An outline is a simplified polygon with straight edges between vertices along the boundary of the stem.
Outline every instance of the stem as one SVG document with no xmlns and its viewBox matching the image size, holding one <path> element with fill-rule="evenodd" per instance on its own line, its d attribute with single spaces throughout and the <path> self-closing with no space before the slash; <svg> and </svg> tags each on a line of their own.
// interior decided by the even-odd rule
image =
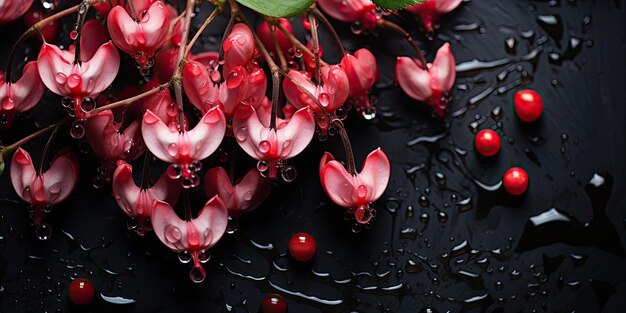
<svg viewBox="0 0 626 313">
<path fill-rule="evenodd" d="M 332 123 L 337 130 L 343 144 L 346 158 L 347 171 L 353 176 L 357 175 L 356 167 L 355 162 L 354 156 L 351 144 L 347 133 L 344 125 L 342 121 L 336 118 Z"/>
<path fill-rule="evenodd" d="M 192 15 L 195 4 L 195 0 L 188 0 L 185 12 L 186 17 L 184 21 L 184 25 L 182 34 L 181 39 L 177 61 L 177 66 L 176 71 L 172 78 L 172 83 L 174 88 L 176 101 L 178 106 L 178 117 L 179 131 L 181 132 L 185 130 L 184 123 L 184 111 L 182 97 L 182 86 L 181 79 L 182 75 L 183 63 L 185 59 L 186 53 L 185 55 L 189 34 L 189 32 Z"/>
<path fill-rule="evenodd" d="M 10 145 L 4 147 L 0 147 L 0 155 L 6 155 L 17 149 L 19 147 L 42 135 L 55 129 L 56 128 L 69 123 L 73 118 L 68 116 L 56 123 L 39 130 Z"/>
<path fill-rule="evenodd" d="M 53 130 L 44 148 L 42 156 L 40 161 L 39 168 L 37 174 L 39 176 L 41 176 L 43 172 L 43 166 L 49 150 L 50 145 L 53 139 L 58 131 L 59 127 L 57 125 Z"/>
<path fill-rule="evenodd" d="M 127 0 L 127 2 L 129 6 L 131 13 L 131 18 L 136 21 L 138 21 L 138 17 L 135 13 L 135 8 L 133 0 Z"/>
<path fill-rule="evenodd" d="M 392 29 L 402 35 L 415 51 L 417 55 L 417 57 L 421 64 L 419 64 L 424 70 L 428 71 L 427 63 L 421 50 L 411 35 L 398 25 L 394 23 L 384 19 L 380 19 L 378 23 L 380 27 Z"/>
<path fill-rule="evenodd" d="M 287 63 L 284 55 L 278 41 L 276 37 L 276 29 L 275 27 L 270 25 L 270 31 L 274 44 L 277 55 L 281 64 L 281 68 L 283 71 L 287 71 L 288 69 Z"/>
<path fill-rule="evenodd" d="M 322 12 L 317 8 L 315 8 L 309 12 L 315 17 L 315 18 L 321 22 L 330 34 L 342 57 L 346 55 L 347 53 L 339 36 L 330 22 Z"/>
<path fill-rule="evenodd" d="M 201 34 L 208 25 L 221 13 L 222 9 L 222 7 L 216 7 L 212 12 L 207 18 L 195 34 L 187 46 L 185 53 L 185 55 L 188 55 L 192 47 L 200 36 Z"/>
<path fill-rule="evenodd" d="M 223 59 L 224 50 L 223 49 L 223 43 L 231 32 L 233 25 L 234 27 L 235 18 L 238 13 L 238 8 L 231 6 L 230 9 L 231 13 L 229 21 L 223 34 L 222 38 L 220 42 L 219 53 L 219 57 L 218 61 Z"/>
<path fill-rule="evenodd" d="M 172 83 L 168 82 L 138 95 L 122 100 L 113 103 L 97 108 L 93 111 L 92 116 L 96 115 L 100 112 L 113 109 L 131 104 L 136 101 L 153 94 L 160 92 L 166 88 L 168 88 Z"/>
<path fill-rule="evenodd" d="M 312 57 L 315 57 L 313 52 L 309 50 L 306 46 L 291 33 L 286 30 L 280 23 L 273 20 L 269 20 L 267 21 L 271 23 L 281 31 L 295 47 L 299 49 L 303 52 L 307 54 Z M 324 65 L 328 65 L 327 63 L 322 60 L 319 61 Z"/>
<path fill-rule="evenodd" d="M 75 41 L 75 45 L 74 54 L 75 55 L 74 64 L 81 64 L 80 51 L 81 51 L 80 46 L 80 42 L 82 30 L 87 13 L 90 6 L 89 1 L 85 0 L 80 4 L 79 9 L 79 14 L 77 20 L 77 26 L 75 30 L 77 34 Z"/>
<path fill-rule="evenodd" d="M 151 154 L 149 150 L 146 150 L 144 158 L 142 172 L 142 176 L 140 188 L 144 189 L 148 188 L 149 180 L 149 166 L 152 154 Z"/>
<path fill-rule="evenodd" d="M 321 70 L 319 50 L 319 43 L 318 28 L 317 21 L 313 15 L 309 15 L 309 21 L 311 26 L 311 30 L 313 46 L 313 50 L 316 67 L 315 76 L 316 74 L 316 84 L 323 87 L 323 83 L 321 79 Z"/>
<path fill-rule="evenodd" d="M 273 87 L 272 94 L 272 107 L 270 123 L 270 129 L 276 129 L 276 116 L 279 102 L 280 98 L 280 76 L 279 72 L 283 71 L 278 67 L 269 54 L 266 48 L 258 36 L 256 32 L 243 13 L 239 9 L 237 4 L 232 0 L 230 0 L 231 8 L 234 7 L 238 13 L 237 13 L 241 21 L 248 26 L 252 33 L 256 43 L 258 47 L 266 61 L 269 67 L 272 74 Z"/>
<path fill-rule="evenodd" d="M 185 219 L 186 221 L 190 221 L 192 220 L 192 216 L 190 202 L 189 190 L 185 189 L 182 190 L 183 199 L 183 203 L 185 214 Z"/>
</svg>

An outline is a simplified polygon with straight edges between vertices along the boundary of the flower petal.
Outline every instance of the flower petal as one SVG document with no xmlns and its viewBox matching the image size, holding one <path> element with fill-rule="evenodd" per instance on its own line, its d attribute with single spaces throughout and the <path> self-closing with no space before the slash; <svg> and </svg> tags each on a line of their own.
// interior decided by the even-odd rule
<svg viewBox="0 0 626 313">
<path fill-rule="evenodd" d="M 187 132 L 189 140 L 189 143 L 192 148 L 190 156 L 193 160 L 201 160 L 206 158 L 214 152 L 218 148 L 224 137 L 226 129 L 226 123 L 224 115 L 218 107 L 208 110 L 193 129 Z"/>
<path fill-rule="evenodd" d="M 208 111 L 209 109 L 218 105 L 218 96 L 219 86 L 214 84 L 211 80 L 207 68 L 201 63 L 197 61 L 191 61 L 185 65 L 182 79 L 184 90 L 190 101 L 197 109 L 204 113 Z"/>
<path fill-rule="evenodd" d="M 368 188 L 367 201 L 370 202 L 376 201 L 384 192 L 389 181 L 390 175 L 390 163 L 385 153 L 379 147 L 367 156 L 363 164 L 361 172 L 357 176 L 364 184 Z"/>
<path fill-rule="evenodd" d="M 111 41 L 108 42 L 100 46 L 97 50 L 94 55 L 89 61 L 83 62 L 82 67 L 87 67 L 86 71 L 82 73 L 83 87 L 83 92 L 89 96 L 94 97 L 96 96 L 109 87 L 118 74 L 120 63 L 120 58 L 119 53 Z"/>
<path fill-rule="evenodd" d="M 328 162 L 334 160 L 334 156 L 329 152 L 325 152 L 320 161 L 319 168 L 319 172 L 320 178 L 322 175 L 322 171 Z"/>
<path fill-rule="evenodd" d="M 65 81 L 68 75 L 72 72 L 73 64 L 72 65 L 73 60 L 64 59 L 65 53 L 58 47 L 44 42 L 39 53 L 37 64 L 39 73 L 42 81 L 46 87 L 56 94 L 64 96 L 69 94 L 65 87 Z"/>
<path fill-rule="evenodd" d="M 321 171 L 320 179 L 324 190 L 331 200 L 336 204 L 342 207 L 349 208 L 355 206 L 355 201 L 356 187 L 354 183 L 354 177 L 348 173 L 342 164 L 335 160 L 332 160 L 327 163 Z"/>
<path fill-rule="evenodd" d="M 436 81 L 438 82 L 440 90 L 444 92 L 449 92 L 453 86 L 456 78 L 456 66 L 454 57 L 451 52 L 449 43 L 445 43 L 443 46 L 438 49 L 435 59 L 430 69 L 431 74 Z"/>
<path fill-rule="evenodd" d="M 181 220 L 168 203 L 161 201 L 155 199 L 151 221 L 153 229 L 155 233 L 162 243 L 166 245 L 170 249 L 175 252 L 180 252 L 188 249 L 187 235 L 188 231 L 187 222 Z"/>
<path fill-rule="evenodd" d="M 41 175 L 43 179 L 43 187 L 47 194 L 48 203 L 52 205 L 60 202 L 69 196 L 76 186 L 78 181 L 79 169 L 78 159 L 68 148 L 59 152 L 54 158 L 48 170 Z"/>
<path fill-rule="evenodd" d="M 102 25 L 97 19 L 90 19 L 84 23 L 81 33 L 80 41 L 81 57 L 82 61 L 90 60 L 95 54 L 99 47 L 104 44 L 109 40 L 106 30 Z"/>
<path fill-rule="evenodd" d="M 204 179 L 204 183 L 205 193 L 208 198 L 211 198 L 215 196 L 219 196 L 223 201 L 229 210 L 237 205 L 236 203 L 236 199 L 233 185 L 232 184 L 226 171 L 221 167 L 216 167 L 207 171 Z"/>
<path fill-rule="evenodd" d="M 253 35 L 249 28 L 244 23 L 237 23 L 232 28 L 231 32 L 223 43 L 224 59 L 225 62 L 224 67 L 224 73 L 229 73 L 231 68 L 235 66 L 244 66 L 250 62 L 254 55 L 254 51 L 256 47 Z"/>
<path fill-rule="evenodd" d="M 277 141 L 279 145 L 282 145 L 282 151 L 281 155 L 282 159 L 289 159 L 301 153 L 308 145 L 311 141 L 315 132 L 315 123 L 313 115 L 308 108 L 302 108 L 296 112 L 285 126 L 277 130 Z"/>
<path fill-rule="evenodd" d="M 462 0 L 437 0 L 436 2 L 435 0 L 435 5 L 436 11 L 440 14 L 444 14 L 449 12 L 453 10 L 461 4 Z"/>
<path fill-rule="evenodd" d="M 396 63 L 396 79 L 404 92 L 412 98 L 418 100 L 423 101 L 429 98 L 432 94 L 430 78 L 429 73 L 418 65 L 415 60 L 407 57 L 398 57 Z"/>
<path fill-rule="evenodd" d="M 27 111 L 33 108 L 40 100 L 43 94 L 45 88 L 41 80 L 37 66 L 37 62 L 31 61 L 24 66 L 22 77 L 15 83 L 4 84 L 4 82 L 0 83 L 0 109 L 8 111 L 14 110 L 14 112 L 19 113 Z M 10 105 L 6 106 L 5 101 L 9 101 Z"/>
<path fill-rule="evenodd" d="M 226 230 L 228 222 L 228 211 L 222 200 L 217 195 L 208 201 L 200 212 L 197 218 L 192 220 L 191 222 L 200 233 L 200 243 L 201 249 L 208 249 L 215 245 L 221 238 Z"/>
<path fill-rule="evenodd" d="M 172 205 L 175 205 L 180 195 L 181 191 L 181 182 L 177 179 L 171 179 L 167 173 L 163 173 L 160 177 L 158 181 L 151 187 L 147 189 L 147 192 L 152 195 L 154 199 L 165 201 Z"/>
<path fill-rule="evenodd" d="M 164 124 L 162 120 L 148 109 L 143 117 L 142 126 L 142 133 L 144 142 L 146 146 L 156 157 L 165 162 L 170 163 L 174 163 L 177 161 L 168 151 L 169 144 L 178 144 L 179 132 L 175 130 L 171 130 L 168 126 Z"/>
<path fill-rule="evenodd" d="M 27 202 L 31 203 L 29 198 L 24 196 L 24 189 L 32 184 L 36 177 L 36 172 L 34 168 L 32 159 L 27 151 L 19 147 L 14 153 L 10 166 L 10 176 L 13 187 L 18 196 Z"/>
<path fill-rule="evenodd" d="M 235 186 L 235 193 L 237 200 L 237 207 L 228 207 L 230 214 L 240 214 L 251 211 L 260 206 L 269 195 L 271 189 L 271 185 L 266 178 L 262 177 L 258 169 L 252 167 L 245 175 Z"/>
<path fill-rule="evenodd" d="M 118 165 L 113 175 L 112 186 L 112 191 L 116 201 L 120 207 L 126 214 L 127 216 L 131 217 L 135 216 L 135 210 L 139 196 L 140 188 L 135 183 L 132 174 L 132 166 L 124 161 L 118 163 Z"/>
</svg>

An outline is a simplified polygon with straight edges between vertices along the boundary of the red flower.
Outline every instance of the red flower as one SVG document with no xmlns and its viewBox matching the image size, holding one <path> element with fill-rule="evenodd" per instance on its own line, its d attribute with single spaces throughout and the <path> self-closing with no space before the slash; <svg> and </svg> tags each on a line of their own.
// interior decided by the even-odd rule
<svg viewBox="0 0 626 313">
<path fill-rule="evenodd" d="M 165 89 L 139 100 L 139 104 L 141 108 L 142 113 L 148 110 L 152 111 L 157 116 L 168 126 L 175 131 L 177 131 L 179 126 L 178 117 L 177 106 L 173 100 L 169 89 Z M 143 93 L 157 87 L 161 84 L 155 79 L 153 79 L 143 86 Z M 187 130 L 188 123 L 185 117 L 185 125 Z"/>
<path fill-rule="evenodd" d="M 290 48 L 291 50 L 293 46 L 290 40 L 277 28 L 275 28 L 274 35 L 272 37 L 272 31 L 267 21 L 263 21 L 262 23 L 258 25 L 256 30 L 258 35 L 268 51 L 273 54 L 276 54 L 276 46 L 274 42 L 274 37 L 278 43 L 280 49 L 283 54 L 287 55 Z M 280 24 L 284 29 L 290 33 L 293 33 L 291 24 L 288 19 L 284 18 L 279 18 L 278 20 Z"/>
<path fill-rule="evenodd" d="M 320 85 L 313 83 L 308 75 L 297 71 L 292 71 L 288 74 L 297 82 L 319 100 L 320 104 L 328 111 L 332 114 L 346 102 L 350 89 L 348 78 L 344 70 L 337 65 L 323 66 L 320 72 L 322 72 L 321 79 L 324 84 Z M 298 88 L 291 80 L 285 79 L 283 85 L 285 96 L 289 102 L 297 108 L 301 108 L 308 107 L 318 114 L 319 117 L 324 116 L 323 112 L 319 106 L 313 102 L 313 100 Z M 323 130 L 328 129 L 328 122 L 325 118 L 324 120 L 318 120 L 318 126 Z"/>
<path fill-rule="evenodd" d="M 276 128 L 272 128 L 264 126 L 254 108 L 249 105 L 242 105 L 235 113 L 233 121 L 233 130 L 238 143 L 245 152 L 253 158 L 260 161 L 258 167 L 261 172 L 269 171 L 268 176 L 272 179 L 276 177 L 276 170 L 279 162 L 293 157 L 303 151 L 310 142 L 315 132 L 315 124 L 313 116 L 308 108 L 303 108 L 297 111 L 289 121 L 279 124 Z"/>
<path fill-rule="evenodd" d="M 428 32 L 432 32 L 434 30 L 433 23 L 437 21 L 440 15 L 447 13 L 453 10 L 461 4 L 462 0 L 426 0 L 425 2 L 406 8 L 406 10 L 414 14 L 419 15 L 422 19 L 425 27 Z"/>
<path fill-rule="evenodd" d="M 44 91 L 44 86 L 39 76 L 36 61 L 31 61 L 24 66 L 22 76 L 16 83 L 5 82 L 4 72 L 0 72 L 0 115 L 5 117 L 5 124 L 0 123 L 0 127 L 5 126 L 10 127 L 14 115 L 25 112 L 31 109 L 38 103 L 42 96 Z"/>
<path fill-rule="evenodd" d="M 260 174 L 258 170 L 254 169 L 249 170 L 242 179 L 241 179 L 234 186 L 226 172 L 222 167 L 216 167 L 211 169 L 207 172 L 204 180 L 205 186 L 205 194 L 210 198 L 217 195 L 223 200 L 228 210 L 230 215 L 239 215 L 256 209 L 266 199 L 269 194 L 271 187 L 270 183 L 264 178 Z"/>
<path fill-rule="evenodd" d="M 188 188 L 197 186 L 201 180 L 196 173 L 201 167 L 200 161 L 206 158 L 216 150 L 224 137 L 226 125 L 225 118 L 220 108 L 214 108 L 207 111 L 194 128 L 188 131 L 171 130 L 159 117 L 149 110 L 144 114 L 142 126 L 143 139 L 147 148 L 158 158 L 165 162 L 172 164 L 168 170 L 171 178 L 183 178 L 183 187 Z"/>
<path fill-rule="evenodd" d="M 40 76 L 46 87 L 56 94 L 74 99 L 74 108 L 76 116 L 80 118 L 87 117 L 86 112 L 81 111 L 81 104 L 83 99 L 88 97 L 95 98 L 110 85 L 117 75 L 120 64 L 120 59 L 119 54 L 113 43 L 109 41 L 98 48 L 93 57 L 88 60 L 75 60 L 75 56 L 73 52 L 61 50 L 60 48 L 52 44 L 44 43 L 40 51 L 37 63 Z"/>
<path fill-rule="evenodd" d="M 151 61 L 156 51 L 164 45 L 168 35 L 170 22 L 170 14 L 168 9 L 162 1 L 156 1 L 146 8 L 145 5 L 136 7 L 137 12 L 130 12 L 130 10 L 118 5 L 111 10 L 107 18 L 108 30 L 115 45 L 125 52 L 133 56 L 141 67 L 151 67 Z"/>
<path fill-rule="evenodd" d="M 141 125 L 139 120 L 132 121 L 123 131 L 121 129 L 122 125 L 114 121 L 114 116 L 112 110 L 105 110 L 91 117 L 87 120 L 86 129 L 87 138 L 94 153 L 106 162 L 114 162 L 118 160 L 132 161 L 143 153 L 144 147 L 141 141 Z"/>
<path fill-rule="evenodd" d="M 32 160 L 28 152 L 21 148 L 18 148 L 13 155 L 10 170 L 10 175 L 12 184 L 18 196 L 35 208 L 34 217 L 34 221 L 35 225 L 41 225 L 44 217 L 48 210 L 47 207 L 60 203 L 68 197 L 77 185 L 79 170 L 78 160 L 76 156 L 68 150 L 63 150 L 56 155 L 47 171 L 42 173 L 35 170 Z"/>
<path fill-rule="evenodd" d="M 154 207 L 151 220 L 154 231 L 163 244 L 173 251 L 181 253 L 180 259 L 185 262 L 189 261 L 189 255 L 193 261 L 194 266 L 190 272 L 190 276 L 193 281 L 198 283 L 204 280 L 206 274 L 200 263 L 208 261 L 206 250 L 214 246 L 221 238 L 226 230 L 228 222 L 228 211 L 222 200 L 217 196 L 212 198 L 208 201 L 195 219 L 189 220 L 181 220 L 168 203 L 156 200 L 153 205 Z"/>
<path fill-rule="evenodd" d="M 454 57 L 450 50 L 450 46 L 447 42 L 437 52 L 434 62 L 427 65 L 428 70 L 423 69 L 418 60 L 407 57 L 398 57 L 396 64 L 396 78 L 400 86 L 411 98 L 428 103 L 439 117 L 443 117 L 448 104 L 446 94 L 450 92 L 456 78 L 455 61 Z"/>
<path fill-rule="evenodd" d="M 230 119 L 240 103 L 245 99 L 248 93 L 248 83 L 246 70 L 241 66 L 232 67 L 230 72 L 226 77 L 224 82 L 220 84 L 214 84 L 206 67 L 201 63 L 197 61 L 191 61 L 186 64 L 183 73 L 183 86 L 186 93 L 192 104 L 203 113 L 217 106 L 222 109 L 227 119 Z"/>
<path fill-rule="evenodd" d="M 232 68 L 238 66 L 246 66 L 253 60 L 256 47 L 253 35 L 249 28 L 244 23 L 239 23 L 234 25 L 230 34 L 223 42 L 224 62 L 224 73 L 230 73 Z"/>
<path fill-rule="evenodd" d="M 370 0 L 317 0 L 317 3 L 323 11 L 332 17 L 340 21 L 350 23 L 359 22 L 364 29 L 372 29 L 376 26 L 377 22 L 380 17 L 376 12 L 376 5 Z"/>
<path fill-rule="evenodd" d="M 180 194 L 181 188 L 180 182 L 169 177 L 164 173 L 154 185 L 150 187 L 143 186 L 139 187 L 135 184 L 132 174 L 132 166 L 124 161 L 119 161 L 118 166 L 113 175 L 113 193 L 118 204 L 127 216 L 136 219 L 137 223 L 135 230 L 139 235 L 143 235 L 147 231 L 151 230 L 152 227 L 148 220 L 152 215 L 153 205 L 155 200 L 165 201 L 171 205 L 175 204 Z"/>
<path fill-rule="evenodd" d="M 367 224 L 373 217 L 373 210 L 368 206 L 381 197 L 387 186 L 390 175 L 390 163 L 385 153 L 379 148 L 369 154 L 364 162 L 360 173 L 353 174 L 349 173 L 341 163 L 335 160 L 331 153 L 326 152 L 322 158 L 320 164 L 320 177 L 323 188 L 331 200 L 336 204 L 342 207 L 347 208 L 354 213 L 356 221 L 361 224 Z"/>
<path fill-rule="evenodd" d="M 33 2 L 33 0 L 18 0 L 20 1 L 12 0 L 7 0 L 3 1 L 0 1 L 0 24 L 2 24 L 15 20 L 23 15 L 29 8 Z"/>
<path fill-rule="evenodd" d="M 345 71 L 349 81 L 350 89 L 349 93 L 351 100 L 354 104 L 357 111 L 363 114 L 367 114 L 371 106 L 369 99 L 368 92 L 379 78 L 379 74 L 375 57 L 369 50 L 363 48 L 358 50 L 352 55 L 348 53 L 342 59 L 340 64 L 341 68 Z"/>
</svg>

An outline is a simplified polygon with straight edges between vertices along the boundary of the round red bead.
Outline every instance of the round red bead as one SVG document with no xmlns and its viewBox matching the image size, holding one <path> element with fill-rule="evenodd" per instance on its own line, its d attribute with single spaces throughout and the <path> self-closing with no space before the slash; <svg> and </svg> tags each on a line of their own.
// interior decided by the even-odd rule
<svg viewBox="0 0 626 313">
<path fill-rule="evenodd" d="M 517 196 L 525 193 L 529 184 L 529 180 L 527 172 L 521 168 L 515 167 L 510 169 L 503 175 L 503 184 L 505 189 L 509 194 Z"/>
<path fill-rule="evenodd" d="M 478 152 L 482 155 L 488 157 L 496 155 L 499 151 L 501 146 L 501 140 L 498 134 L 492 130 L 486 129 L 480 131 L 476 136 L 474 142 L 475 147 Z"/>
<path fill-rule="evenodd" d="M 536 91 L 525 89 L 527 90 L 521 90 L 516 93 L 514 97 L 514 106 L 516 114 L 520 120 L 530 123 L 536 121 L 543 114 L 544 106 L 543 101 L 540 95 Z"/>
<path fill-rule="evenodd" d="M 93 300 L 94 296 L 95 290 L 91 282 L 84 278 L 76 278 L 69 284 L 68 289 L 68 294 L 70 301 L 77 305 L 84 305 L 89 303 Z"/>
<path fill-rule="evenodd" d="M 316 243 L 314 239 L 310 234 L 306 233 L 297 233 L 291 237 L 288 246 L 289 251 L 292 257 L 296 260 L 302 262 L 306 262 L 312 259 L 316 252 Z"/>
<path fill-rule="evenodd" d="M 283 313 L 287 312 L 287 303 L 281 295 L 277 294 L 268 294 L 262 302 L 261 307 L 263 313 Z"/>
</svg>

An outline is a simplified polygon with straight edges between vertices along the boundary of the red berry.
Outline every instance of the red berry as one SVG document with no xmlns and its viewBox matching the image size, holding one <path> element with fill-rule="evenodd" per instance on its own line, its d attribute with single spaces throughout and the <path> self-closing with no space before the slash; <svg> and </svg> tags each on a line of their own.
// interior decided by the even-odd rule
<svg viewBox="0 0 626 313">
<path fill-rule="evenodd" d="M 496 155 L 499 151 L 501 146 L 501 140 L 498 134 L 492 130 L 486 129 L 480 131 L 476 136 L 474 142 L 476 150 L 482 155 L 488 157 Z"/>
<path fill-rule="evenodd" d="M 521 120 L 528 123 L 536 121 L 543 114 L 544 106 L 543 101 L 540 95 L 536 92 L 532 90 L 521 90 L 516 93 L 514 97 L 514 106 L 516 114 Z"/>
<path fill-rule="evenodd" d="M 268 294 L 261 304 L 261 308 L 263 313 L 283 313 L 287 312 L 287 303 L 281 295 L 272 293 L 273 294 Z"/>
<path fill-rule="evenodd" d="M 525 193 L 529 184 L 529 180 L 527 172 L 521 168 L 515 167 L 509 169 L 504 175 L 503 180 L 503 184 L 505 189 L 509 194 L 517 196 Z"/>
<path fill-rule="evenodd" d="M 69 298 L 74 304 L 79 305 L 84 305 L 89 303 L 93 300 L 94 296 L 95 290 L 92 284 L 88 279 L 82 278 L 76 278 L 69 284 L 68 289 L 68 294 Z"/>
<path fill-rule="evenodd" d="M 302 262 L 306 262 L 312 259 L 316 252 L 316 243 L 314 239 L 310 234 L 306 233 L 296 233 L 290 240 L 288 246 L 289 251 L 292 257 L 298 261 Z"/>
</svg>

